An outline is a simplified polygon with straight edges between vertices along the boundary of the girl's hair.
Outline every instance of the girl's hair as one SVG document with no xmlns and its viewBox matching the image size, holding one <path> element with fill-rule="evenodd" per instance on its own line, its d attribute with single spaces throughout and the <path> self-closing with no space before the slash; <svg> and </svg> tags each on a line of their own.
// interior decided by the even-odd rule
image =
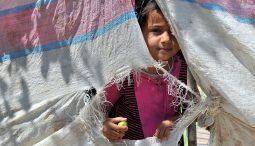
<svg viewBox="0 0 255 146">
<path fill-rule="evenodd" d="M 148 13 L 154 10 L 156 10 L 161 13 L 162 13 L 160 9 L 155 1 L 156 0 L 137 0 L 136 3 L 136 12 L 138 20 L 139 23 L 141 28 L 143 27 L 146 22 L 148 17 Z"/>
</svg>

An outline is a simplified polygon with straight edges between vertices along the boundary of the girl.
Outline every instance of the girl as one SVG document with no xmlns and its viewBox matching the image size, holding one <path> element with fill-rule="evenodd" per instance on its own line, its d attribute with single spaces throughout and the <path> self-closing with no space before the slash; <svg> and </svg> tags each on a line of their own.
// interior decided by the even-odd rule
<svg viewBox="0 0 255 146">
<path fill-rule="evenodd" d="M 160 140 L 165 139 L 169 134 L 174 122 L 175 122 L 179 115 L 175 107 L 171 106 L 171 104 L 176 98 L 168 94 L 168 83 L 163 79 L 162 72 L 153 67 L 149 67 L 142 70 L 139 82 L 137 82 L 135 74 L 131 74 L 131 83 L 128 85 L 128 80 L 124 81 L 122 88 L 118 90 L 116 85 L 109 86 L 106 90 L 106 98 L 113 106 L 108 117 L 103 124 L 103 133 L 111 142 L 115 142 L 124 139 L 136 140 L 154 136 Z M 139 18 L 139 22 L 142 32 L 150 53 L 154 60 L 165 63 L 163 68 L 179 79 L 185 77 L 186 75 L 180 75 L 181 68 L 186 68 L 186 64 L 176 54 L 180 49 L 176 38 L 172 35 L 171 30 L 161 11 L 154 0 L 150 0 L 142 9 Z M 128 126 L 117 126 L 120 121 L 127 121 Z"/>
</svg>

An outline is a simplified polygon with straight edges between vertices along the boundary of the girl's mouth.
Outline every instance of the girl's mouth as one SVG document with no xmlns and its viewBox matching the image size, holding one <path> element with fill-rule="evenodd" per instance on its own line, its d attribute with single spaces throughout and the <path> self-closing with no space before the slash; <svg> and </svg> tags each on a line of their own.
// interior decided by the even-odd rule
<svg viewBox="0 0 255 146">
<path fill-rule="evenodd" d="M 161 50 L 168 51 L 166 52 L 173 50 L 169 48 L 160 48 L 160 50 Z"/>
</svg>

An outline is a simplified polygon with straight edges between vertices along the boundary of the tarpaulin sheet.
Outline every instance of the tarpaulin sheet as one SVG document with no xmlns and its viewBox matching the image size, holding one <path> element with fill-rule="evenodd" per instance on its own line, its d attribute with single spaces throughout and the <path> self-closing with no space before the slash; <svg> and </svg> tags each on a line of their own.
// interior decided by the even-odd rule
<svg viewBox="0 0 255 146">
<path fill-rule="evenodd" d="M 57 0 L 12 0 L 8 1 L 0 0 L 0 109 L 0 145 L 87 145 L 112 145 L 102 136 L 100 125 L 103 119 L 100 112 L 101 92 L 104 85 L 113 79 L 120 81 L 129 74 L 130 70 L 152 65 L 153 61 L 148 52 L 139 27 L 133 8 L 134 2 L 121 0 L 75 0 L 71 1 Z M 169 137 L 166 141 L 160 142 L 152 137 L 142 140 L 135 141 L 125 140 L 116 145 L 176 145 L 184 129 L 199 116 L 199 123 L 203 126 L 210 126 L 210 145 L 215 146 L 224 145 L 252 146 L 255 141 L 254 137 L 255 131 L 254 99 L 255 93 L 255 57 L 255 0 L 157 0 L 159 5 L 172 27 L 173 32 L 179 42 L 185 58 L 196 81 L 202 88 L 208 96 L 207 100 L 188 110 L 189 114 L 185 115 L 177 124 Z M 93 87 L 98 90 L 98 94 L 90 100 L 87 90 Z"/>
</svg>

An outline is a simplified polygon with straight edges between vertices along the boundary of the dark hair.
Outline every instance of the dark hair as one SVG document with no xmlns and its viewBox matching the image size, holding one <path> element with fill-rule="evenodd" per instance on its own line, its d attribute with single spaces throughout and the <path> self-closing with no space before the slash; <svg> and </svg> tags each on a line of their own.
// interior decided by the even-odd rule
<svg viewBox="0 0 255 146">
<path fill-rule="evenodd" d="M 136 0 L 136 12 L 139 24 L 142 29 L 143 26 L 146 22 L 148 17 L 148 13 L 151 11 L 156 10 L 160 12 L 161 13 L 162 13 L 159 7 L 155 1 L 156 0 Z"/>
</svg>

